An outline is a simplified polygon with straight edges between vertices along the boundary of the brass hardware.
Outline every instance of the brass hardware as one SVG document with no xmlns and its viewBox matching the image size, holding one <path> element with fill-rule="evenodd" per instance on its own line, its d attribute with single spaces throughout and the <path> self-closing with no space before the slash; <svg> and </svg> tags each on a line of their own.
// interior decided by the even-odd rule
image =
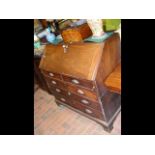
<svg viewBox="0 0 155 155">
<path fill-rule="evenodd" d="M 69 97 L 71 94 L 69 91 L 68 93 Z"/>
<path fill-rule="evenodd" d="M 60 98 L 62 99 L 60 100 L 65 102 L 66 100 L 64 98 Z"/>
<path fill-rule="evenodd" d="M 68 45 L 64 45 L 66 44 L 62 45 L 62 46 L 64 49 L 64 53 L 67 53 Z"/>
<path fill-rule="evenodd" d="M 57 83 L 54 81 L 51 82 L 56 85 Z"/>
<path fill-rule="evenodd" d="M 49 73 L 49 75 L 53 77 L 55 75 L 53 73 Z"/>
<path fill-rule="evenodd" d="M 83 99 L 82 98 L 81 102 L 88 105 L 89 103 L 87 100 Z"/>
<path fill-rule="evenodd" d="M 57 88 L 56 87 L 56 92 L 61 92 L 61 90 Z"/>
<path fill-rule="evenodd" d="M 75 79 L 73 79 L 72 82 L 76 84 L 79 84 L 79 81 Z"/>
<path fill-rule="evenodd" d="M 82 90 L 78 89 L 77 91 L 78 93 L 83 95 L 84 93 Z"/>
<path fill-rule="evenodd" d="M 90 110 L 88 109 L 87 109 L 85 109 L 86 112 L 90 114 L 94 113 Z"/>
</svg>

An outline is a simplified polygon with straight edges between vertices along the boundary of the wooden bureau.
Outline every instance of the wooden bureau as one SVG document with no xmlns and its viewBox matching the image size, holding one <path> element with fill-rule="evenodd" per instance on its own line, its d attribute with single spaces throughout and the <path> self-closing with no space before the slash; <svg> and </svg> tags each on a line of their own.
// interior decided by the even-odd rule
<svg viewBox="0 0 155 155">
<path fill-rule="evenodd" d="M 111 131 L 113 123 L 116 117 L 120 110 L 121 104 L 121 96 L 118 94 L 109 91 L 104 84 L 104 78 L 105 80 L 120 62 L 121 58 L 121 50 L 119 34 L 115 33 L 112 36 L 102 43 L 78 43 L 68 44 L 68 47 L 66 49 L 63 44 L 55 45 L 47 45 L 44 52 L 40 65 L 40 68 L 48 86 L 51 93 L 55 96 L 56 102 L 59 106 L 62 104 L 99 123 L 108 131 Z"/>
</svg>

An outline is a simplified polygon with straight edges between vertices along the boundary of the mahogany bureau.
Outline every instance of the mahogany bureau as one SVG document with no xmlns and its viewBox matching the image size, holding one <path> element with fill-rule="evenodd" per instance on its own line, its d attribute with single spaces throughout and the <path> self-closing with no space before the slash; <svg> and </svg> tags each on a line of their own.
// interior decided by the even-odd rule
<svg viewBox="0 0 155 155">
<path fill-rule="evenodd" d="M 77 112 L 101 124 L 106 130 L 110 132 L 112 128 L 115 119 L 120 110 L 121 104 L 121 96 L 118 94 L 109 91 L 104 84 L 104 81 L 106 78 L 115 68 L 121 61 L 121 47 L 119 35 L 118 33 L 114 33 L 114 34 L 102 43 L 73 43 L 66 46 L 62 44 L 56 45 L 47 45 L 45 49 L 44 54 L 40 63 L 40 68 L 44 77 L 49 88 L 51 93 L 55 96 L 56 102 L 59 105 L 64 105 Z"/>
</svg>

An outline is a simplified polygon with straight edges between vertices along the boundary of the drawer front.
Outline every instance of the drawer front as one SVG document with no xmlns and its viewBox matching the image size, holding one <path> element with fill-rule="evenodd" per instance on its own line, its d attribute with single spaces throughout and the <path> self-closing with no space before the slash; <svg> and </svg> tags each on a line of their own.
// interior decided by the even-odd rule
<svg viewBox="0 0 155 155">
<path fill-rule="evenodd" d="M 71 93 L 62 89 L 54 87 L 50 87 L 49 89 L 52 94 L 56 96 L 56 95 L 60 95 L 69 96 L 71 95 Z"/>
<path fill-rule="evenodd" d="M 77 86 L 71 85 L 67 85 L 68 92 L 69 91 L 73 93 L 77 94 L 83 97 L 89 98 L 89 99 L 94 101 L 98 101 L 97 94 L 96 93 L 83 88 Z"/>
<path fill-rule="evenodd" d="M 72 77 L 64 75 L 62 75 L 63 80 L 66 82 L 70 83 L 84 87 L 88 89 L 91 89 L 92 91 L 95 90 L 95 86 L 93 82 L 93 81 L 79 79 Z"/>
<path fill-rule="evenodd" d="M 48 77 L 49 78 L 53 78 L 61 80 L 62 79 L 60 74 L 52 72 L 49 72 L 42 70 L 42 73 L 43 75 Z"/>
<path fill-rule="evenodd" d="M 56 93 L 55 98 L 59 101 L 60 101 L 69 105 L 73 104 L 73 101 L 69 99 L 71 98 L 69 96 L 61 95 L 57 95 Z"/>
<path fill-rule="evenodd" d="M 80 103 L 76 101 L 75 100 L 72 104 L 71 102 L 71 106 L 87 114 L 91 116 L 99 119 L 104 120 L 104 118 L 101 112 L 91 108 Z"/>
<path fill-rule="evenodd" d="M 81 97 L 77 95 L 72 93 L 71 98 L 71 99 L 80 103 L 87 106 L 100 111 L 101 113 L 101 108 L 99 103 L 88 99 L 83 97 Z"/>
<path fill-rule="evenodd" d="M 49 87 L 60 88 L 61 89 L 65 89 L 66 87 L 63 81 L 57 80 L 53 78 L 49 78 L 45 77 L 47 83 Z"/>
</svg>

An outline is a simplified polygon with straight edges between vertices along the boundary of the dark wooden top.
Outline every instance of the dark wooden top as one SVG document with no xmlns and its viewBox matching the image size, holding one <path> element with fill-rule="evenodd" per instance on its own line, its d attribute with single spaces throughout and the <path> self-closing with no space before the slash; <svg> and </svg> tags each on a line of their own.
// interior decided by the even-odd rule
<svg viewBox="0 0 155 155">
<path fill-rule="evenodd" d="M 106 82 L 104 82 L 106 86 L 107 86 L 109 90 L 117 93 L 121 94 L 121 62 L 115 69 L 108 77 L 105 81 Z"/>
</svg>

